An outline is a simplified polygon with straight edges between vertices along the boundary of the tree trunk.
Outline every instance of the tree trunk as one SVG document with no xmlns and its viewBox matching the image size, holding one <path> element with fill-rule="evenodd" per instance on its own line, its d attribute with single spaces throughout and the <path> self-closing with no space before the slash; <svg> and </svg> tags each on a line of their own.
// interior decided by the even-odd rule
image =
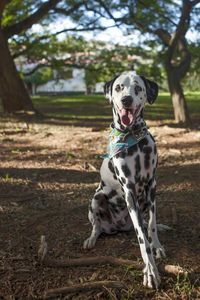
<svg viewBox="0 0 200 300">
<path fill-rule="evenodd" d="M 175 69 L 174 68 L 170 70 L 168 68 L 167 73 L 167 74 L 169 89 L 172 99 L 173 106 L 174 110 L 175 120 L 177 123 L 190 123 L 190 119 L 188 109 L 182 87 L 180 81 L 180 79 Z"/>
<path fill-rule="evenodd" d="M 2 103 L 3 108 L 5 112 L 14 112 L 22 110 L 29 110 L 33 111 L 34 109 L 31 99 L 27 91 L 23 82 L 18 73 L 15 65 L 9 50 L 8 43 L 3 34 L 3 33 L 0 27 L 0 96 Z"/>
</svg>

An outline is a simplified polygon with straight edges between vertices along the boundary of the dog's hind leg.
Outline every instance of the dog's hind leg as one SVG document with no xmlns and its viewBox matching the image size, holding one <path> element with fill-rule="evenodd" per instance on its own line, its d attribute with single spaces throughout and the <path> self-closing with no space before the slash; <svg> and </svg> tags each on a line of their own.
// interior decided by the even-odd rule
<svg viewBox="0 0 200 300">
<path fill-rule="evenodd" d="M 92 230 L 90 237 L 85 240 L 83 244 L 83 248 L 86 249 L 90 249 L 94 247 L 96 243 L 97 239 L 101 233 L 101 230 L 100 225 L 98 221 L 94 221 L 93 227 Z"/>
<path fill-rule="evenodd" d="M 90 202 L 89 207 L 88 218 L 92 225 L 92 231 L 90 237 L 85 240 L 83 244 L 83 248 L 86 249 L 90 249 L 94 247 L 96 243 L 97 238 L 98 238 L 102 231 L 101 228 L 100 220 L 99 216 L 98 199 L 102 199 L 102 201 L 106 201 L 105 196 L 103 192 L 103 187 L 100 182 L 99 188 L 97 189 L 95 194 L 93 198 Z"/>
<path fill-rule="evenodd" d="M 85 249 L 89 249 L 95 246 L 96 241 L 100 234 L 103 232 L 109 233 L 109 224 L 112 224 L 112 216 L 111 212 L 109 208 L 109 198 L 111 198 L 118 194 L 117 193 L 117 192 L 102 184 L 102 180 L 92 199 L 89 206 L 89 210 L 88 217 L 92 225 L 92 231 L 90 237 L 84 241 L 83 248 Z"/>
<path fill-rule="evenodd" d="M 151 205 L 150 204 L 149 213 L 148 231 L 148 235 L 151 247 L 153 252 L 155 252 L 157 258 L 165 257 L 166 256 L 165 251 L 158 238 L 157 232 L 156 215 L 156 204 L 155 199 L 156 183 L 155 179 L 153 180 L 152 180 L 147 189 L 147 199 Z"/>
<path fill-rule="evenodd" d="M 122 195 L 121 189 L 114 189 L 107 185 L 102 185 L 102 181 L 99 187 L 90 203 L 89 208 L 89 212 L 88 216 L 93 228 L 90 237 L 86 239 L 83 245 L 84 248 L 87 249 L 94 247 L 97 239 L 101 233 L 113 234 L 120 230 L 128 230 L 128 213 L 125 202 Z"/>
</svg>

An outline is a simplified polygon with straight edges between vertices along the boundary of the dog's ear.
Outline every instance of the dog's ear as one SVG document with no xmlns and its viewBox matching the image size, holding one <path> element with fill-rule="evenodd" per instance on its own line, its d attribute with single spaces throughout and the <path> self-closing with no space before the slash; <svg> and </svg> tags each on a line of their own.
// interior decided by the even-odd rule
<svg viewBox="0 0 200 300">
<path fill-rule="evenodd" d="M 110 100 L 111 103 L 112 95 L 112 89 L 114 82 L 119 76 L 118 74 L 116 77 L 111 80 L 105 83 L 104 88 L 104 94 L 106 98 L 106 99 Z"/>
<path fill-rule="evenodd" d="M 155 82 L 145 78 L 144 76 L 140 76 L 144 83 L 146 88 L 147 97 L 147 101 L 151 104 L 153 104 L 156 99 L 158 95 L 158 91 L 159 89 L 157 83 L 155 83 Z"/>
</svg>

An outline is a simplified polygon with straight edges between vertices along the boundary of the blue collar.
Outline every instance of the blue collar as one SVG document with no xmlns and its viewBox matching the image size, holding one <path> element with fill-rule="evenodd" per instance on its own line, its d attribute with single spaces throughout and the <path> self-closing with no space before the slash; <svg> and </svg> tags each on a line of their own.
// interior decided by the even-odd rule
<svg viewBox="0 0 200 300">
<path fill-rule="evenodd" d="M 109 142 L 107 152 L 106 154 L 100 156 L 103 158 L 112 158 L 121 152 L 127 152 L 127 150 L 131 147 L 135 145 L 147 135 L 149 133 L 145 125 L 143 128 L 136 132 L 133 131 L 123 132 L 115 128 L 110 127 Z"/>
</svg>

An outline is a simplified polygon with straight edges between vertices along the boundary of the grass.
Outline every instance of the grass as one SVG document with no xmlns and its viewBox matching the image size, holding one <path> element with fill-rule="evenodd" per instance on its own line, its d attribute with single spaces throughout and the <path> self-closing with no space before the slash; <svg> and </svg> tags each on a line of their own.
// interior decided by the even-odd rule
<svg viewBox="0 0 200 300">
<path fill-rule="evenodd" d="M 54 96 L 37 96 L 33 97 L 33 101 L 36 107 L 42 112 L 46 114 L 51 117 L 76 120 L 77 119 L 101 119 L 110 121 L 111 117 L 111 107 L 107 100 L 105 99 L 103 95 L 71 95 L 67 96 L 59 95 Z M 151 106 L 147 104 L 145 111 L 145 118 L 152 120 L 174 120 L 173 109 L 171 99 L 169 93 L 160 93 L 158 98 L 156 102 Z M 187 102 L 192 119 L 196 120 L 200 114 L 200 92 L 193 92 L 191 93 L 186 93 Z"/>
</svg>

